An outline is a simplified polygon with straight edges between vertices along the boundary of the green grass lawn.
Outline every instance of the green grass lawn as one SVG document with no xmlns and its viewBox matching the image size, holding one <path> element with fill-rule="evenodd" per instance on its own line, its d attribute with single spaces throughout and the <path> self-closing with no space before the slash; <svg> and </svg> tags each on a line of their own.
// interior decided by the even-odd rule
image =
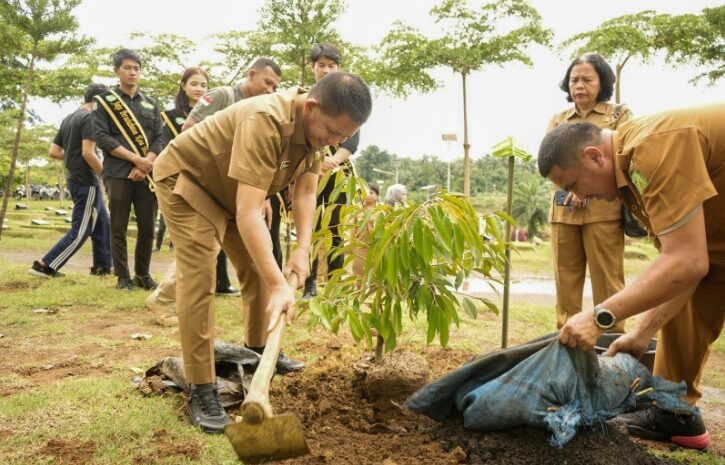
<svg viewBox="0 0 725 465">
<path fill-rule="evenodd" d="M 45 202 L 32 202 L 29 215 L 11 210 L 11 229 L 4 231 L 0 247 L 0 349 L 4 355 L 0 360 L 0 464 L 19 465 L 82 463 L 117 465 L 149 463 L 172 464 L 239 464 L 225 437 L 205 435 L 190 425 L 184 415 L 182 397 L 171 395 L 143 397 L 132 386 L 131 379 L 167 355 L 179 354 L 177 329 L 154 326 L 144 306 L 145 291 L 119 292 L 114 289 L 115 279 L 111 277 L 99 278 L 73 272 L 61 279 L 40 279 L 27 274 L 28 264 L 6 259 L 6 255 L 22 252 L 42 254 L 57 240 L 61 233 L 51 229 L 22 228 L 31 216 L 44 214 Z M 518 344 L 556 329 L 553 305 L 534 299 L 512 298 L 508 345 Z M 451 330 L 450 345 L 452 349 L 477 354 L 494 350 L 501 345 L 501 317 L 484 311 L 472 321 L 462 313 L 461 326 Z M 521 250 L 512 257 L 515 277 L 551 277 L 551 253 L 548 244 Z M 295 324 L 287 331 L 285 347 L 286 354 L 313 364 L 318 354 L 309 351 L 307 341 L 335 340 L 334 336 L 318 328 L 312 330 L 303 324 Z M 217 337 L 233 342 L 243 342 L 244 332 L 237 300 L 217 298 Z M 411 322 L 406 319 L 406 331 L 399 344 L 426 351 L 424 322 Z M 664 455 L 698 463 L 720 463 L 721 457 L 680 451 Z M 636 275 L 647 266 L 648 260 L 627 259 L 624 266 L 628 276 Z M 709 386 L 725 389 L 725 379 L 720 372 L 706 371 L 705 378 Z M 651 258 L 657 252 L 645 241 L 631 245 Z M 152 339 L 140 341 L 129 338 L 134 331 L 152 334 Z M 722 336 L 713 347 L 716 355 L 725 354 L 725 341 Z M 35 313 L 39 309 L 48 309 L 51 313 Z M 363 353 L 365 347 L 349 349 Z M 86 461 L 77 461 L 84 451 Z M 53 225 L 63 225 L 55 217 Z M 349 343 L 349 334 L 341 337 Z M 82 253 L 90 253 L 87 245 Z"/>
</svg>

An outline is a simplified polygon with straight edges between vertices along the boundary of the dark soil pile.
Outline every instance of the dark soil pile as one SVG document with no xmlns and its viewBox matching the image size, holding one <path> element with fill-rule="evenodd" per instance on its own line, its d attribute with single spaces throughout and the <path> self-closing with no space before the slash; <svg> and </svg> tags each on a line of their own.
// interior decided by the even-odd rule
<svg viewBox="0 0 725 465">
<path fill-rule="evenodd" d="M 315 352 L 324 354 L 300 374 L 276 378 L 271 390 L 271 400 L 276 413 L 293 412 L 301 418 L 312 454 L 285 462 L 304 465 L 321 464 L 350 465 L 425 465 L 484 464 L 515 465 L 541 464 L 596 465 L 673 465 L 678 463 L 657 458 L 613 427 L 607 428 L 606 435 L 602 430 L 582 432 L 561 450 L 548 445 L 549 432 L 528 428 L 522 428 L 496 433 L 483 434 L 463 429 L 460 420 L 452 420 L 442 424 L 404 409 L 398 403 L 389 401 L 368 401 L 364 396 L 364 371 L 359 369 L 360 351 L 349 346 L 329 345 L 325 347 L 315 347 Z M 469 355 L 436 348 L 425 355 L 435 377 L 460 364 Z"/>
</svg>

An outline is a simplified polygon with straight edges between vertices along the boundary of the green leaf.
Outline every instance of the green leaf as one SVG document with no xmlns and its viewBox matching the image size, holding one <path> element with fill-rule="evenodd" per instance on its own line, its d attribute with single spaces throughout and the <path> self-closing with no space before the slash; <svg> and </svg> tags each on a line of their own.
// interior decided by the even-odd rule
<svg viewBox="0 0 725 465">
<path fill-rule="evenodd" d="M 364 335 L 363 327 L 357 312 L 351 309 L 347 313 L 348 320 L 352 336 L 356 342 L 360 342 Z"/>
<path fill-rule="evenodd" d="M 465 311 L 469 316 L 471 318 L 475 320 L 477 318 L 478 312 L 474 302 L 468 297 L 464 295 L 463 302 L 463 306 Z"/>
<path fill-rule="evenodd" d="M 396 288 L 398 282 L 397 265 L 398 267 L 397 258 L 397 246 L 392 246 L 386 258 L 386 265 L 387 271 L 388 285 L 392 288 Z"/>
</svg>

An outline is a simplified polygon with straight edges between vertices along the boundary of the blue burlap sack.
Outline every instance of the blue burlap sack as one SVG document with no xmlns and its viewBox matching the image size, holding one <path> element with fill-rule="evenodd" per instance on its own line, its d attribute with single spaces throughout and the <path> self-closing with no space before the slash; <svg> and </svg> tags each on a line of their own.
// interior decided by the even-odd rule
<svg viewBox="0 0 725 465">
<path fill-rule="evenodd" d="M 408 408 L 440 421 L 450 416 L 454 409 L 463 413 L 465 428 L 483 431 L 501 430 L 524 425 L 547 429 L 553 433 L 549 441 L 552 445 L 561 447 L 573 438 L 579 428 L 593 426 L 626 411 L 632 410 L 639 404 L 650 404 L 655 401 L 661 409 L 693 414 L 695 410 L 679 398 L 686 394 L 685 382 L 675 383 L 651 375 L 647 368 L 631 355 L 620 353 L 613 357 L 597 356 L 594 352 L 568 348 L 558 342 L 557 334 L 553 334 L 520 346 L 500 351 L 474 360 L 417 391 L 405 402 Z"/>
</svg>

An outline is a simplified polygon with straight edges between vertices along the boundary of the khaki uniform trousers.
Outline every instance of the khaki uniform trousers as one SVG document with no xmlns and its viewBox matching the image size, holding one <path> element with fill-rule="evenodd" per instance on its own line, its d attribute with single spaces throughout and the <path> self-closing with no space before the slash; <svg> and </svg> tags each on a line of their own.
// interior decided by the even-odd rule
<svg viewBox="0 0 725 465">
<path fill-rule="evenodd" d="M 687 385 L 686 401 L 693 405 L 702 397 L 700 382 L 704 366 L 709 355 L 711 345 L 720 335 L 725 319 L 725 305 L 723 301 L 725 282 L 707 282 L 707 277 L 697 288 L 690 301 L 683 310 L 676 314 L 660 331 L 654 366 L 654 374 L 675 382 L 685 381 Z"/>
<path fill-rule="evenodd" d="M 214 227 L 207 219 L 194 209 L 180 196 L 172 193 L 176 179 L 171 177 L 156 183 L 156 191 L 166 223 L 174 245 L 177 267 L 176 308 L 179 320 L 179 328 L 186 379 L 189 384 L 202 384 L 215 382 L 214 352 L 215 322 L 214 300 L 216 283 L 216 259 L 219 249 Z M 242 307 L 244 320 L 246 324 L 246 345 L 252 347 L 261 347 L 266 343 L 268 319 L 266 312 L 269 297 L 268 288 L 257 272 L 237 230 L 235 223 L 229 222 L 222 247 L 237 271 L 242 295 Z"/>
<path fill-rule="evenodd" d="M 623 269 L 624 239 L 623 229 L 619 220 L 574 225 L 559 223 L 551 223 L 551 233 L 552 251 L 554 263 L 557 298 L 557 326 L 560 330 L 569 317 L 581 312 L 586 269 L 588 263 L 593 295 L 593 305 L 601 303 L 609 297 L 624 288 L 624 273 Z M 613 332 L 624 332 L 624 320 L 613 328 Z"/>
</svg>

